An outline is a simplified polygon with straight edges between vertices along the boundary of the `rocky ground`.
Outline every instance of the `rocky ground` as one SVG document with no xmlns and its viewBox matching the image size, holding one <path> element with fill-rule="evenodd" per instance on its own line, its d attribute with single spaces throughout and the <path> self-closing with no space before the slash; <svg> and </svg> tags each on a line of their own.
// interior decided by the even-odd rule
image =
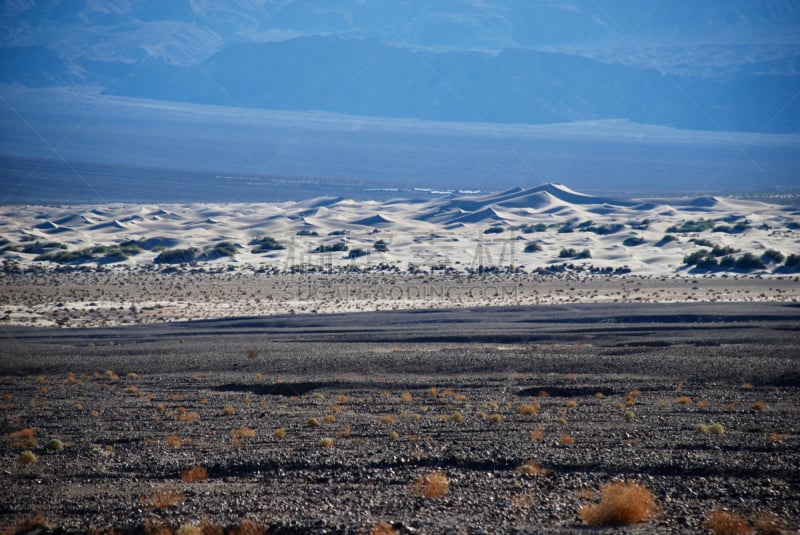
<svg viewBox="0 0 800 535">
<path fill-rule="evenodd" d="M 625 529 L 633 533 L 704 533 L 712 511 L 727 510 L 763 532 L 800 529 L 800 340 L 796 306 L 771 304 L 618 304 L 342 315 L 305 315 L 97 329 L 3 328 L 0 346 L 0 470 L 0 527 L 10 532 L 30 525 L 53 532 L 192 533 L 194 527 L 239 529 L 238 533 L 587 533 L 580 509 L 598 501 L 598 489 L 612 480 L 631 480 L 652 491 L 659 509 L 655 518 Z M 436 471 L 444 474 L 448 484 L 430 488 L 414 483 Z M 36 460 L 24 465 L 26 449 Z"/>
</svg>

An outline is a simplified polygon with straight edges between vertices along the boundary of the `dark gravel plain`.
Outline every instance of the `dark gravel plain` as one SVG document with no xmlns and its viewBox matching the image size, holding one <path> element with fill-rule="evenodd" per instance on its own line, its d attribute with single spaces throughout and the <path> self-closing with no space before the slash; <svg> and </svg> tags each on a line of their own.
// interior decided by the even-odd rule
<svg viewBox="0 0 800 535">
<path fill-rule="evenodd" d="M 800 306 L 760 303 L 622 304 L 570 305 L 320 315 L 294 315 L 90 329 L 4 328 L 0 333 L 0 528 L 12 532 L 29 520 L 43 532 L 196 533 L 199 526 L 281 533 L 368 533 L 383 521 L 399 533 L 588 533 L 618 530 L 633 533 L 709 533 L 704 524 L 713 510 L 728 510 L 766 533 L 766 512 L 777 532 L 797 532 L 800 518 Z M 581 522 L 580 508 L 597 500 L 597 489 L 611 480 L 632 480 L 652 490 L 661 511 L 653 520 L 623 528 L 594 528 Z M 443 472 L 450 487 L 439 499 L 417 495 L 413 482 L 434 470 Z M 528 461 L 541 465 L 541 474 L 524 474 L 517 469 Z M 26 448 L 37 456 L 36 462 L 21 465 L 16 458 Z M 183 472 L 201 466 L 208 476 L 195 482 Z M 64 450 L 47 449 L 54 438 L 63 442 Z"/>
</svg>

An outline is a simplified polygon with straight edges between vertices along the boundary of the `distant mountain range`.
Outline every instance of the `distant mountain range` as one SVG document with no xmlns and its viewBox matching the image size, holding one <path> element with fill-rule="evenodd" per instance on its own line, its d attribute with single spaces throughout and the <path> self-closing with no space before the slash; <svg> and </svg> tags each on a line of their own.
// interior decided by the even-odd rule
<svg viewBox="0 0 800 535">
<path fill-rule="evenodd" d="M 314 110 L 383 117 L 409 117 L 435 120 L 534 124 L 617 118 L 688 129 L 788 132 L 800 132 L 800 0 L 672 2 L 621 0 L 608 1 L 448 0 L 433 2 L 421 0 L 234 0 L 116 1 L 16 0 L 0 7 L 0 82 L 35 87 L 96 85 L 111 94 L 161 100 L 287 110 Z"/>
</svg>

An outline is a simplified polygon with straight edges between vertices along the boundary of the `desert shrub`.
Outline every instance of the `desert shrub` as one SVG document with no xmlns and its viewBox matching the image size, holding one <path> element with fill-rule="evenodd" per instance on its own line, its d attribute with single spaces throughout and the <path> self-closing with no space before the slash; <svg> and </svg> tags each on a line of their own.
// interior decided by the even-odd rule
<svg viewBox="0 0 800 535">
<path fill-rule="evenodd" d="M 287 431 L 285 428 L 282 427 L 277 429 L 273 433 L 276 438 L 281 439 L 285 438 Z"/>
<path fill-rule="evenodd" d="M 767 408 L 767 404 L 764 400 L 759 400 L 755 402 L 751 405 L 751 409 L 761 411 L 766 409 Z"/>
<path fill-rule="evenodd" d="M 785 532 L 786 522 L 779 515 L 769 512 L 760 512 L 753 518 L 753 525 L 757 534 L 760 535 L 780 535 Z"/>
<path fill-rule="evenodd" d="M 434 471 L 419 477 L 412 483 L 412 490 L 417 496 L 434 499 L 441 498 L 445 496 L 449 491 L 450 487 L 449 480 L 443 472 L 439 471 Z"/>
<path fill-rule="evenodd" d="M 786 259 L 784 265 L 787 267 L 800 267 L 800 255 L 796 254 L 790 254 Z"/>
<path fill-rule="evenodd" d="M 715 535 L 745 535 L 750 534 L 752 530 L 750 525 L 744 517 L 722 510 L 716 510 L 709 513 L 708 518 L 703 525 Z"/>
<path fill-rule="evenodd" d="M 324 447 L 331 447 L 334 445 L 334 441 L 332 438 L 326 437 L 325 438 L 321 438 L 319 442 L 319 446 Z"/>
<path fill-rule="evenodd" d="M 501 423 L 505 420 L 504 419 L 502 415 L 498 413 L 494 413 L 488 416 L 488 420 L 492 423 L 496 423 L 497 424 Z"/>
<path fill-rule="evenodd" d="M 251 438 L 256 436 L 256 432 L 252 429 L 246 426 L 242 426 L 232 431 L 232 436 L 236 437 L 240 437 Z"/>
<path fill-rule="evenodd" d="M 762 269 L 766 267 L 763 262 L 757 257 L 751 253 L 746 253 L 736 260 L 735 266 L 737 269 L 746 270 Z"/>
<path fill-rule="evenodd" d="M 546 436 L 546 432 L 544 428 L 538 428 L 532 430 L 529 435 L 532 442 L 542 442 Z"/>
<path fill-rule="evenodd" d="M 197 248 L 186 248 L 184 249 L 168 249 L 164 250 L 154 259 L 154 263 L 159 264 L 170 264 L 193 263 L 197 261 L 199 252 Z"/>
<path fill-rule="evenodd" d="M 369 253 L 363 249 L 359 248 L 355 248 L 355 249 L 350 250 L 347 256 L 348 259 L 354 259 L 362 257 L 367 256 Z"/>
<path fill-rule="evenodd" d="M 709 240 L 702 238 L 694 238 L 689 240 L 699 246 L 713 248 L 714 246 L 713 242 Z"/>
<path fill-rule="evenodd" d="M 315 248 L 310 252 L 314 253 L 335 252 L 340 252 L 347 251 L 348 247 L 345 242 L 340 241 L 332 245 L 327 245 L 323 244 Z"/>
<path fill-rule="evenodd" d="M 180 472 L 180 478 L 185 482 L 195 482 L 204 480 L 208 478 L 208 473 L 206 469 L 199 466 L 195 466 L 187 470 Z"/>
<path fill-rule="evenodd" d="M 628 247 L 637 246 L 642 244 L 646 242 L 645 241 L 644 239 L 638 236 L 633 236 L 627 238 L 622 241 L 623 245 Z"/>
<path fill-rule="evenodd" d="M 251 250 L 252 253 L 257 254 L 266 252 L 270 251 L 281 250 L 285 249 L 285 246 L 272 237 L 266 236 L 253 241 L 250 245 L 254 246 Z"/>
<path fill-rule="evenodd" d="M 389 523 L 385 522 L 381 522 L 372 527 L 368 533 L 368 535 L 395 535 L 399 533 L 399 531 L 395 530 Z"/>
<path fill-rule="evenodd" d="M 31 428 L 23 428 L 25 429 L 10 433 L 9 437 L 11 440 L 11 444 L 12 448 L 17 449 L 31 448 L 37 446 L 36 431 Z"/>
<path fill-rule="evenodd" d="M 28 450 L 24 450 L 17 456 L 16 461 L 19 464 L 25 465 L 34 463 L 37 461 L 37 457 L 32 451 Z"/>
<path fill-rule="evenodd" d="M 221 242 L 216 244 L 211 251 L 211 255 L 215 256 L 226 257 L 234 257 L 238 253 L 238 249 L 236 245 L 230 242 Z"/>
<path fill-rule="evenodd" d="M 574 445 L 575 441 L 575 440 L 572 436 L 566 435 L 561 435 L 563 436 L 559 436 L 556 440 L 556 444 L 560 446 L 570 446 Z"/>
<path fill-rule="evenodd" d="M 581 230 L 585 232 L 592 232 L 599 235 L 608 235 L 613 234 L 619 232 L 625 228 L 624 224 L 616 223 L 611 224 L 597 225 L 581 225 Z"/>
<path fill-rule="evenodd" d="M 683 263 L 689 266 L 695 266 L 702 269 L 713 269 L 718 267 L 718 262 L 711 253 L 709 250 L 701 249 L 684 257 Z"/>
<path fill-rule="evenodd" d="M 542 249 L 541 245 L 535 242 L 528 242 L 525 246 L 524 251 L 525 253 L 529 253 L 542 251 Z"/>
<path fill-rule="evenodd" d="M 694 429 L 696 433 L 704 434 L 708 434 L 709 432 L 709 426 L 705 424 L 695 424 Z"/>
<path fill-rule="evenodd" d="M 720 225 L 713 228 L 713 232 L 719 232 L 731 234 L 739 234 L 745 232 L 750 226 L 747 221 L 741 221 L 732 226 L 726 225 Z"/>
<path fill-rule="evenodd" d="M 772 263 L 782 263 L 785 259 L 784 255 L 780 251 L 769 249 L 762 254 L 761 259 L 765 264 Z"/>
<path fill-rule="evenodd" d="M 657 244 L 658 246 L 662 246 L 672 242 L 678 241 L 677 237 L 671 234 L 667 234 L 662 237 L 662 238 Z"/>
<path fill-rule="evenodd" d="M 517 410 L 515 414 L 522 415 L 536 415 L 540 411 L 541 405 L 537 403 L 533 404 L 529 403 L 521 405 Z"/>
<path fill-rule="evenodd" d="M 59 439 L 52 439 L 47 443 L 46 447 L 48 450 L 55 451 L 60 451 L 64 449 L 64 443 Z"/>
<path fill-rule="evenodd" d="M 388 250 L 388 243 L 385 241 L 381 239 L 382 240 L 377 240 L 373 245 L 373 247 L 376 251 L 381 252 L 387 252 Z"/>
<path fill-rule="evenodd" d="M 178 504 L 185 500 L 185 495 L 172 485 L 166 485 L 153 489 L 150 495 L 142 498 L 143 505 L 149 509 L 155 510 L 168 508 Z"/>
<path fill-rule="evenodd" d="M 722 257 L 719 261 L 719 267 L 722 269 L 731 269 L 735 267 L 736 263 L 736 259 L 730 255 Z"/>
<path fill-rule="evenodd" d="M 528 461 L 517 468 L 516 471 L 523 474 L 527 475 L 536 476 L 543 476 L 548 477 L 552 475 L 553 471 L 549 469 L 543 467 L 538 463 L 532 461 Z"/>
<path fill-rule="evenodd" d="M 634 482 L 628 481 L 616 481 L 605 484 L 600 490 L 600 503 L 582 507 L 579 512 L 580 520 L 591 525 L 604 525 L 619 526 L 649 521 L 657 514 L 658 508 L 654 495 L 646 488 Z"/>
<path fill-rule="evenodd" d="M 714 220 L 700 219 L 693 221 L 686 221 L 679 225 L 674 225 L 668 228 L 666 232 L 673 233 L 697 233 L 713 229 L 714 227 Z"/>
<path fill-rule="evenodd" d="M 450 416 L 450 421 L 458 423 L 464 421 L 464 416 L 461 412 L 457 411 Z"/>
<path fill-rule="evenodd" d="M 565 223 L 565 224 L 560 227 L 559 226 L 558 233 L 573 233 L 575 229 L 572 223 Z"/>
<path fill-rule="evenodd" d="M 513 230 L 518 230 L 524 234 L 528 234 L 536 232 L 543 232 L 547 230 L 547 225 L 543 223 L 539 223 L 535 224 L 524 224 L 517 227 Z"/>
<path fill-rule="evenodd" d="M 563 248 L 559 254 L 559 258 L 569 258 L 586 259 L 591 258 L 591 254 L 589 249 L 585 249 L 579 252 L 572 248 Z"/>
<path fill-rule="evenodd" d="M 623 418 L 627 421 L 632 421 L 635 417 L 635 413 L 632 411 L 625 411 L 623 414 Z"/>
<path fill-rule="evenodd" d="M 725 433 L 725 429 L 723 425 L 718 423 L 716 423 L 709 426 L 708 427 L 708 432 L 715 435 L 721 435 Z"/>
<path fill-rule="evenodd" d="M 494 226 L 496 227 L 490 227 L 484 230 L 484 234 L 498 234 L 504 232 L 504 229 L 501 227 Z"/>
<path fill-rule="evenodd" d="M 16 534 L 39 533 L 49 533 L 54 527 L 46 518 L 42 513 L 37 513 L 16 519 L 11 529 L 2 531 L 3 534 L 10 533 Z"/>
<path fill-rule="evenodd" d="M 301 236 L 318 236 L 319 234 L 317 231 L 305 229 L 303 229 L 297 232 L 296 231 L 296 235 Z"/>
</svg>

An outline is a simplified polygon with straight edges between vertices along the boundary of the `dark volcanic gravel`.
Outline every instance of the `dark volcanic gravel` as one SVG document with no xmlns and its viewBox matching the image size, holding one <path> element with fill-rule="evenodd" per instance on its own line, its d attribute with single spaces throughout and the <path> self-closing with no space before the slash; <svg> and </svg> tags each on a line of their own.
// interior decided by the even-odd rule
<svg viewBox="0 0 800 535">
<path fill-rule="evenodd" d="M 111 529 L 140 534 L 162 525 L 187 534 L 192 526 L 244 526 L 244 518 L 274 533 L 367 533 L 380 522 L 389 522 L 398 533 L 588 533 L 578 510 L 596 501 L 596 490 L 611 480 L 632 480 L 651 490 L 661 510 L 654 520 L 625 529 L 637 533 L 702 533 L 710 511 L 725 509 L 755 523 L 758 513 L 772 513 L 786 532 L 800 528 L 800 336 L 797 307 L 781 305 L 597 305 L 238 319 L 109 329 L 4 329 L 0 346 L 0 470 L 0 528 L 10 529 L 37 515 L 52 531 L 79 533 Z M 415 479 L 438 470 L 449 479 L 449 490 L 439 499 L 415 494 Z M 206 479 L 185 482 L 180 474 L 196 466 L 206 469 Z M 541 475 L 523 474 L 517 469 L 529 460 L 542 466 Z M 32 465 L 15 462 L 26 448 L 38 457 Z M 63 441 L 64 450 L 47 449 L 52 438 Z M 517 413 L 528 404 L 536 414 Z"/>
</svg>

